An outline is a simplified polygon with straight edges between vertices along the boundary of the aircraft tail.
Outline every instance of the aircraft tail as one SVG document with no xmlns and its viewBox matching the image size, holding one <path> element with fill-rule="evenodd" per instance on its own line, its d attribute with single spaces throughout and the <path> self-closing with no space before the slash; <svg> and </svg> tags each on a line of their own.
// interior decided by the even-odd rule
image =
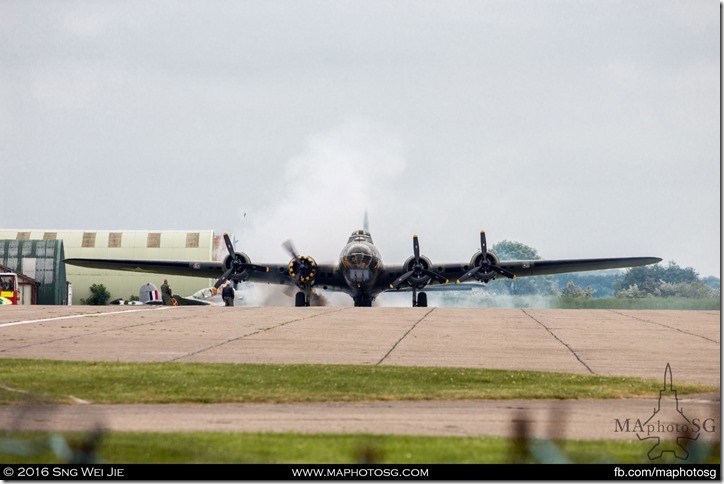
<svg viewBox="0 0 724 484">
<path fill-rule="evenodd" d="M 139 294 L 139 300 L 143 303 L 147 303 L 161 300 L 160 294 L 156 286 L 151 283 L 146 283 L 140 287 Z"/>
</svg>

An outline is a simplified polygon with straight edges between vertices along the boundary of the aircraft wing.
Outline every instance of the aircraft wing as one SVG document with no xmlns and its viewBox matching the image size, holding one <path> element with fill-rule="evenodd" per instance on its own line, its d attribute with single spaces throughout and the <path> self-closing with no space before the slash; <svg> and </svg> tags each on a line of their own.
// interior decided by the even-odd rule
<svg viewBox="0 0 724 484">
<path fill-rule="evenodd" d="M 566 273 L 621 268 L 627 268 L 652 264 L 661 262 L 662 258 L 650 257 L 630 257 L 626 258 L 608 258 L 586 259 L 554 260 L 505 261 L 500 263 L 501 267 L 507 269 L 518 277 L 527 276 L 548 275 Z"/>
<path fill-rule="evenodd" d="M 293 280 L 288 274 L 289 264 L 260 264 L 269 268 L 269 272 L 260 272 L 254 271 L 249 273 L 248 280 L 258 282 L 265 282 L 269 284 L 290 285 L 295 285 Z M 345 286 L 345 281 L 336 270 L 336 267 L 331 264 L 317 264 L 316 268 L 315 287 L 328 286 L 332 289 L 337 289 Z M 214 276 L 219 277 L 221 272 Z"/>
<path fill-rule="evenodd" d="M 154 273 L 181 276 L 187 276 L 209 278 L 218 278 L 223 274 L 224 268 L 222 262 L 198 261 L 172 261 L 150 260 L 104 259 L 76 258 L 64 259 L 67 264 L 88 268 L 108 270 L 113 270 L 148 273 Z"/>
<path fill-rule="evenodd" d="M 76 258 L 64 259 L 67 264 L 87 268 L 161 274 L 173 276 L 185 276 L 218 279 L 225 271 L 224 263 L 207 261 L 174 261 L 152 260 L 106 259 Z M 292 285 L 293 281 L 288 274 L 288 264 L 257 264 L 269 268 L 269 272 L 249 271 L 247 280 L 272 284 Z M 334 288 L 341 288 L 344 284 L 344 280 L 340 277 L 331 264 L 319 264 L 317 268 L 316 285 L 321 286 L 325 285 Z"/>
<path fill-rule="evenodd" d="M 524 260 L 500 261 L 498 267 L 507 271 L 518 277 L 546 275 L 620 268 L 626 268 L 646 265 L 661 262 L 662 258 L 652 257 L 629 257 L 625 258 L 603 258 L 581 259 L 545 260 Z M 449 264 L 432 265 L 432 270 L 448 279 L 450 283 L 454 283 L 472 267 L 468 264 L 453 263 Z M 403 266 L 387 266 L 386 271 L 386 277 L 381 278 L 381 285 L 386 289 L 390 282 L 400 276 L 404 271 Z M 433 278 L 426 289 L 427 291 L 431 285 L 437 284 Z M 498 275 L 498 279 L 505 276 Z"/>
<path fill-rule="evenodd" d="M 658 263 L 663 259 L 653 257 L 630 257 L 626 258 L 604 258 L 582 259 L 544 260 L 532 260 L 500 261 L 499 267 L 508 271 L 518 277 L 556 274 L 632 267 Z M 442 265 L 444 275 L 452 282 L 466 272 L 467 265 L 453 264 Z"/>
</svg>

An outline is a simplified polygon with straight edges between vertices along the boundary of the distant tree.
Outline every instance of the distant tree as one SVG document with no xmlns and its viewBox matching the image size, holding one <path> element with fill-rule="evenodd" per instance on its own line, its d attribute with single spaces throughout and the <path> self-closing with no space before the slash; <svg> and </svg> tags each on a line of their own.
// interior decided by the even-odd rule
<svg viewBox="0 0 724 484">
<path fill-rule="evenodd" d="M 690 283 L 699 281 L 698 275 L 692 267 L 682 268 L 673 261 L 669 261 L 666 267 L 659 264 L 630 268 L 625 272 L 621 282 L 621 287 L 624 288 L 634 284 L 638 285 L 640 289 L 653 291 L 660 283 L 664 282 L 673 284 L 677 283 L 686 282 Z"/>
<path fill-rule="evenodd" d="M 595 292 L 596 291 L 589 286 L 583 289 L 574 283 L 569 281 L 561 292 L 561 297 L 568 297 L 575 298 L 590 299 Z"/>
<path fill-rule="evenodd" d="M 569 273 L 554 275 L 552 277 L 558 288 L 564 288 L 569 281 L 580 287 L 591 287 L 595 297 L 613 297 L 615 292 L 614 288 L 616 279 L 620 277 L 621 271 L 615 270 L 604 270 L 604 271 Z"/>
<path fill-rule="evenodd" d="M 720 279 L 714 276 L 707 276 L 701 279 L 703 283 L 704 283 L 708 286 L 714 289 L 719 289 L 721 288 Z"/>
<path fill-rule="evenodd" d="M 616 297 L 630 299 L 635 299 L 647 297 L 647 294 L 639 290 L 638 285 L 634 284 L 624 289 L 621 289 L 616 292 Z"/>
<path fill-rule="evenodd" d="M 94 305 L 106 305 L 111 296 L 110 293 L 103 284 L 93 284 L 90 288 L 91 296 L 87 299 L 81 299 L 81 304 Z"/>
<path fill-rule="evenodd" d="M 657 295 L 665 297 L 679 297 L 699 299 L 703 299 L 718 296 L 721 292 L 712 288 L 702 282 L 694 282 L 692 283 L 683 282 L 679 283 L 663 283 L 659 286 Z"/>
<path fill-rule="evenodd" d="M 536 249 L 522 243 L 512 241 L 504 240 L 493 245 L 491 249 L 501 260 L 537 260 L 541 259 Z"/>
<path fill-rule="evenodd" d="M 493 282 L 494 287 L 502 288 L 510 294 L 519 295 L 550 295 L 555 293 L 555 284 L 550 276 L 535 276 L 531 277 L 519 278 L 515 280 L 500 277 Z M 491 251 L 502 261 L 511 260 L 539 260 L 541 258 L 536 249 L 522 243 L 508 240 L 504 240 L 495 244 L 491 247 Z"/>
<path fill-rule="evenodd" d="M 669 297 L 704 298 L 712 297 L 717 294 L 717 290 L 709 286 L 699 279 L 698 273 L 692 267 L 682 268 L 673 261 L 669 261 L 667 267 L 660 264 L 636 267 L 627 270 L 621 279 L 615 282 L 616 297 L 633 298 L 657 296 Z"/>
</svg>

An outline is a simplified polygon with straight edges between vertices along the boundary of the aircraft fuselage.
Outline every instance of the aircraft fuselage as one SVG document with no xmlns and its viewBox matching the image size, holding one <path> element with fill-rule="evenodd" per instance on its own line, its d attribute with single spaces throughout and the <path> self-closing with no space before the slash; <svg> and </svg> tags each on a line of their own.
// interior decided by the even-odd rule
<svg viewBox="0 0 724 484">
<path fill-rule="evenodd" d="M 370 306 L 374 298 L 379 291 L 375 291 L 375 285 L 384 268 L 379 250 L 375 246 L 368 231 L 364 230 L 359 230 L 352 233 L 346 245 L 341 252 L 338 268 L 348 287 L 348 292 L 354 300 L 356 306 Z"/>
</svg>

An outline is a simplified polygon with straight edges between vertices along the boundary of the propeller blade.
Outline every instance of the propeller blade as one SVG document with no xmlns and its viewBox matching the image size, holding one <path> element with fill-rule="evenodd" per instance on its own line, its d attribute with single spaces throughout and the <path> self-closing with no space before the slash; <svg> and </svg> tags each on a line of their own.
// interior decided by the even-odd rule
<svg viewBox="0 0 724 484">
<path fill-rule="evenodd" d="M 508 271 L 497 266 L 491 266 L 491 267 L 494 271 L 511 279 L 515 279 L 517 277 L 512 272 Z"/>
<path fill-rule="evenodd" d="M 437 281 L 442 284 L 446 284 L 450 281 L 448 279 L 440 274 L 437 273 L 429 270 L 423 270 L 423 274 L 427 275 L 432 278 L 437 280 Z"/>
<path fill-rule="evenodd" d="M 408 272 L 397 278 L 394 282 L 390 284 L 390 288 L 396 289 L 410 277 L 414 274 L 414 271 L 408 271 Z"/>
<path fill-rule="evenodd" d="M 419 263 L 420 257 L 420 252 L 419 243 L 417 235 L 413 235 L 413 252 L 416 263 Z"/>
<path fill-rule="evenodd" d="M 485 261 L 487 258 L 487 244 L 485 232 L 484 230 L 481 230 L 480 234 L 481 242 L 481 251 L 483 256 L 482 260 Z"/>
<path fill-rule="evenodd" d="M 227 270 L 217 281 L 214 286 L 217 289 L 226 282 L 229 276 L 233 271 L 234 270 L 233 266 Z"/>
<path fill-rule="evenodd" d="M 298 258 L 298 254 L 292 241 L 289 239 L 282 244 L 282 247 L 294 258 Z"/>
<path fill-rule="evenodd" d="M 475 266 L 467 272 L 460 277 L 455 283 L 459 283 L 463 282 L 468 279 L 480 270 L 480 266 Z"/>
<path fill-rule="evenodd" d="M 284 286 L 282 290 L 283 294 L 290 298 L 293 298 L 298 290 L 299 289 L 295 286 L 291 285 L 287 286 Z"/>
<path fill-rule="evenodd" d="M 223 235 L 225 243 L 230 255 L 233 257 L 235 256 L 235 253 L 233 245 L 230 239 L 229 234 L 225 232 Z"/>
</svg>

